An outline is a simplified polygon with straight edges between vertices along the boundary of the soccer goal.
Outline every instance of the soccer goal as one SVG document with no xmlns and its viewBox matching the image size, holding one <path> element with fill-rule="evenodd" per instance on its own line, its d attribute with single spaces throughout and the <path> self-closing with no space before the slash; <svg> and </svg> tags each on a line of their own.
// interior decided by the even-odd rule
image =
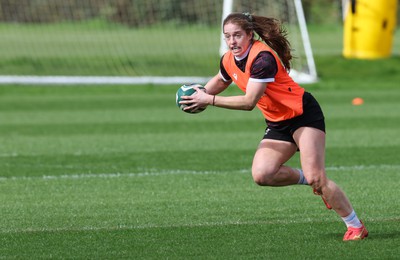
<svg viewBox="0 0 400 260">
<path fill-rule="evenodd" d="M 291 74 L 298 83 L 309 83 L 318 80 L 302 7 L 301 0 L 284 0 L 280 1 L 260 0 L 226 0 L 222 1 L 208 0 L 123 0 L 119 1 L 107 0 L 67 0 L 63 1 L 43 0 L 5 0 L 0 2 L 0 33 L 2 37 L 0 44 L 0 83 L 9 84 L 165 84 L 204 83 L 218 72 L 220 55 L 225 49 L 221 29 L 222 20 L 229 12 L 248 12 L 280 19 L 288 31 L 293 50 L 293 57 Z"/>
</svg>

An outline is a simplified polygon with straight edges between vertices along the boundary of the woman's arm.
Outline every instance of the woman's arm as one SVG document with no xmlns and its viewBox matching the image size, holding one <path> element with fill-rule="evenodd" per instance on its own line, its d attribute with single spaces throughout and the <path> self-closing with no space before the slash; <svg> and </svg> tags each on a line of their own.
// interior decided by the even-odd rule
<svg viewBox="0 0 400 260">
<path fill-rule="evenodd" d="M 220 75 L 215 75 L 205 86 L 206 92 L 201 91 L 197 88 L 197 93 L 191 96 L 187 96 L 181 97 L 185 100 L 180 103 L 190 105 L 186 109 L 192 110 L 210 105 L 228 109 L 245 110 L 252 110 L 256 105 L 258 101 L 264 93 L 267 84 L 262 82 L 249 82 L 246 89 L 246 93 L 244 95 L 232 96 L 215 96 L 225 90 L 230 83 L 223 80 Z"/>
<path fill-rule="evenodd" d="M 208 82 L 204 87 L 206 88 L 206 93 L 210 94 L 211 95 L 216 95 L 224 91 L 231 83 L 231 81 L 226 82 L 226 81 L 223 80 L 220 74 L 217 74 L 210 80 Z"/>
<path fill-rule="evenodd" d="M 232 96 L 216 96 L 213 99 L 213 105 L 218 107 L 230 109 L 245 110 L 250 111 L 255 107 L 257 103 L 264 93 L 267 84 L 262 82 L 248 82 L 246 89 L 246 93 L 244 95 Z"/>
</svg>

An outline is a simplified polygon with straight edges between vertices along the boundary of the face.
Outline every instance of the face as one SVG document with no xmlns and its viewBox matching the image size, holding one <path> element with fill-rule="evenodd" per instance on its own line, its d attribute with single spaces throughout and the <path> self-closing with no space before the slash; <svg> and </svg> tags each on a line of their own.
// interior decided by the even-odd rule
<svg viewBox="0 0 400 260">
<path fill-rule="evenodd" d="M 253 37 L 252 33 L 248 34 L 238 25 L 231 23 L 227 23 L 224 27 L 224 38 L 228 47 L 232 52 L 234 56 L 241 56 L 245 53 L 249 46 L 251 42 Z"/>
</svg>

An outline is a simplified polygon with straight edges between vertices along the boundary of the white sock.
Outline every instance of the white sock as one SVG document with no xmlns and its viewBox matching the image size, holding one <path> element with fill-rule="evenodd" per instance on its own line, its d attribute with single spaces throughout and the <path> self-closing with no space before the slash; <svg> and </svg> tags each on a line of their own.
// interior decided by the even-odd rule
<svg viewBox="0 0 400 260">
<path fill-rule="evenodd" d="M 347 227 L 361 228 L 362 226 L 362 224 L 358 218 L 354 210 L 350 213 L 351 214 L 345 217 L 342 217 L 342 219 L 345 223 Z"/>
<path fill-rule="evenodd" d="M 309 185 L 305 177 L 304 176 L 303 171 L 300 169 L 296 169 L 299 171 L 300 177 L 298 183 L 298 184 Z"/>
</svg>

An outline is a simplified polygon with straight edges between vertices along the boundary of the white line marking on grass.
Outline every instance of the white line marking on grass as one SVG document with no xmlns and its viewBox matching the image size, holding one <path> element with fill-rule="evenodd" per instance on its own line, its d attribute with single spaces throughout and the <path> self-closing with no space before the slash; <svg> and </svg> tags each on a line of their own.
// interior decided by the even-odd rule
<svg viewBox="0 0 400 260">
<path fill-rule="evenodd" d="M 245 170 L 223 171 L 202 171 L 180 170 L 163 170 L 159 171 L 155 170 L 151 170 L 143 172 L 133 173 L 92 173 L 72 174 L 54 175 L 32 176 L 20 176 L 4 177 L 0 177 L 0 181 L 13 180 L 19 180 L 42 179 L 47 180 L 70 179 L 86 179 L 97 178 L 104 179 L 108 178 L 137 177 L 157 176 L 168 175 L 206 175 L 211 174 L 234 173 L 242 173 L 249 172 L 249 170 Z"/>
<path fill-rule="evenodd" d="M 226 226 L 253 225 L 274 225 L 291 224 L 318 223 L 324 223 L 327 221 L 317 220 L 312 220 L 309 218 L 304 218 L 300 220 L 275 220 L 253 221 L 237 221 L 215 222 L 194 223 L 164 224 L 155 224 L 133 225 L 126 225 L 120 224 L 115 226 L 101 227 L 88 226 L 76 227 L 47 227 L 29 228 L 13 229 L 6 229 L 0 230 L 0 234 L 13 233 L 27 233 L 62 232 L 68 232 L 91 231 L 105 231 L 128 230 L 140 230 L 151 229 L 174 228 L 185 228 L 208 227 Z"/>
<path fill-rule="evenodd" d="M 5 154 L 0 154 L 0 157 L 8 158 L 9 157 L 16 157 L 19 155 L 16 153 L 3 153 Z"/>
<path fill-rule="evenodd" d="M 382 164 L 380 165 L 364 165 L 346 166 L 330 166 L 326 167 L 326 170 L 329 171 L 361 171 L 366 170 L 385 169 L 400 169 L 400 165 L 394 165 Z"/>
<path fill-rule="evenodd" d="M 96 178 L 100 179 L 115 178 L 125 178 L 148 177 L 154 176 L 173 175 L 204 175 L 227 174 L 233 173 L 246 174 L 250 174 L 251 169 L 243 169 L 228 171 L 205 171 L 183 170 L 165 170 L 149 169 L 151 170 L 135 173 L 90 173 L 72 174 L 54 175 L 32 176 L 20 176 L 4 177 L 0 177 L 0 181 L 15 180 L 29 180 L 40 179 L 49 180 L 72 179 L 92 179 Z M 353 171 L 376 170 L 400 170 L 400 165 L 393 165 L 383 164 L 381 165 L 366 165 L 344 166 L 332 166 L 326 167 L 326 171 Z"/>
</svg>

